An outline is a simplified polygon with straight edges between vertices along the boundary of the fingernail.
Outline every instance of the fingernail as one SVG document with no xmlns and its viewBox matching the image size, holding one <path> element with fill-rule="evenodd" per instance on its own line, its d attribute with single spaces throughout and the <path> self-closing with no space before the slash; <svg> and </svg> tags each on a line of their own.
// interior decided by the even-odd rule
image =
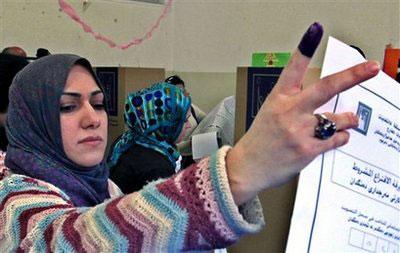
<svg viewBox="0 0 400 253">
<path fill-rule="evenodd" d="M 299 45 L 298 48 L 302 54 L 308 57 L 312 57 L 317 48 L 319 43 L 321 40 L 323 33 L 323 29 L 322 25 L 316 22 L 311 25 L 303 36 Z"/>
<path fill-rule="evenodd" d="M 375 61 L 368 61 L 367 65 L 366 66 L 366 70 L 369 72 L 374 73 L 380 70 L 380 66 L 379 62 Z"/>
<path fill-rule="evenodd" d="M 348 134 L 344 136 L 342 140 L 342 144 L 339 146 L 342 146 L 348 143 L 350 139 L 350 135 Z"/>
<path fill-rule="evenodd" d="M 359 117 L 355 114 L 351 112 L 348 114 L 350 114 L 350 118 L 352 122 L 352 125 L 357 126 L 358 126 L 359 122 Z"/>
</svg>

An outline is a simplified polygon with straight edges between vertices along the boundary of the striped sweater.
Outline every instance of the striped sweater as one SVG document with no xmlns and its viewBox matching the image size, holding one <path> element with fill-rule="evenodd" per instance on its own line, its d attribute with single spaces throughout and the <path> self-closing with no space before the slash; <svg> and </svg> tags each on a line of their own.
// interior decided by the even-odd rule
<svg viewBox="0 0 400 253">
<path fill-rule="evenodd" d="M 74 207 L 69 198 L 63 191 L 51 184 L 25 176 L 10 173 L 4 166 L 4 154 L 0 154 L 0 252 L 163 252 L 196 251 L 225 247 L 237 241 L 242 235 L 259 231 L 265 223 L 258 198 L 238 208 L 235 204 L 231 194 L 225 169 L 225 158 L 228 148 L 221 149 L 214 155 L 188 168 L 171 178 L 150 183 L 141 191 L 123 196 L 111 180 L 109 186 L 112 198 L 94 207 Z"/>
</svg>

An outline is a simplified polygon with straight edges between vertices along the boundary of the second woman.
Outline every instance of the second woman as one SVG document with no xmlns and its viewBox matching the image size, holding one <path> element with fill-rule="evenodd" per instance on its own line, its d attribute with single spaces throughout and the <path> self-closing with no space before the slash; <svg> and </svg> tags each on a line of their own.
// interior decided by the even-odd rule
<svg viewBox="0 0 400 253">
<path fill-rule="evenodd" d="M 157 83 L 151 87 L 137 92 L 131 93 L 126 100 L 124 117 L 128 130 L 119 137 L 114 143 L 111 148 L 108 164 L 110 168 L 110 177 L 121 189 L 125 193 L 130 193 L 139 190 L 150 181 L 168 177 L 180 170 L 182 157 L 175 147 L 175 143 L 184 132 L 187 127 L 186 119 L 190 112 L 189 108 L 191 103 L 190 97 L 185 95 L 180 88 L 170 84 L 164 83 Z"/>
</svg>

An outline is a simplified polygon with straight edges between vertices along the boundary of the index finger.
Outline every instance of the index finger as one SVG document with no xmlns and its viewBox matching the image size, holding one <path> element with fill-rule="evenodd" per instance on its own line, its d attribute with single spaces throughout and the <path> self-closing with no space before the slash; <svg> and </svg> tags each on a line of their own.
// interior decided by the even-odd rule
<svg viewBox="0 0 400 253">
<path fill-rule="evenodd" d="M 378 62 L 374 61 L 367 61 L 367 62 L 359 64 L 350 68 L 323 78 L 303 91 L 300 95 L 299 99 L 303 104 L 298 106 L 303 110 L 312 112 L 320 106 L 327 102 L 331 98 L 339 93 L 348 89 L 356 85 L 377 75 L 380 69 Z"/>
<path fill-rule="evenodd" d="M 277 88 L 284 92 L 293 90 L 300 91 L 302 83 L 311 59 L 319 44 L 321 40 L 323 33 L 323 28 L 321 24 L 314 22 L 308 29 L 303 36 L 297 48 L 293 54 L 288 64 L 282 72 L 279 79 L 278 83 Z"/>
</svg>

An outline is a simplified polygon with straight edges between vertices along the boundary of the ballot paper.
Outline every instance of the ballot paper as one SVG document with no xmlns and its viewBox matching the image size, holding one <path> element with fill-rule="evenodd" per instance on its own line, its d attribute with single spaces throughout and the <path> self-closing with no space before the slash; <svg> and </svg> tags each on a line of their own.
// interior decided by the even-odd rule
<svg viewBox="0 0 400 253">
<path fill-rule="evenodd" d="M 357 114 L 361 120 L 357 129 L 350 130 L 350 142 L 344 146 L 319 156 L 301 173 L 291 223 L 286 252 L 372 252 L 399 253 L 400 245 L 400 85 L 381 71 L 377 76 L 350 89 L 341 93 L 317 110 L 317 112 L 333 112 L 337 113 L 351 111 Z M 357 51 L 343 43 L 331 37 L 328 42 L 321 77 L 326 76 L 340 71 L 365 61 Z"/>
</svg>

